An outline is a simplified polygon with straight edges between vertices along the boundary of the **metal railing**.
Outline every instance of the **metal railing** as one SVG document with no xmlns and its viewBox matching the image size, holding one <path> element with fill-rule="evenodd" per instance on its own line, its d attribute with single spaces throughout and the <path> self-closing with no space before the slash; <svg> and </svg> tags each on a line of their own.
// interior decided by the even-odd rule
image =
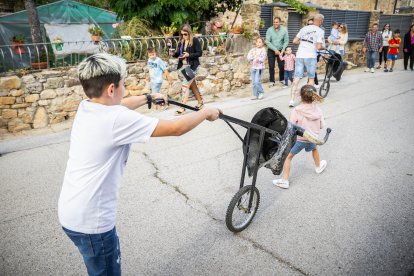
<svg viewBox="0 0 414 276">
<path fill-rule="evenodd" d="M 82 60 L 91 55 L 100 52 L 106 52 L 120 56 L 130 62 L 135 62 L 140 60 L 144 60 L 148 57 L 146 53 L 148 48 L 154 48 L 161 58 L 167 58 L 178 49 L 179 37 L 144 37 L 142 38 L 120 39 L 113 39 L 103 40 L 99 42 L 87 41 L 61 42 L 56 42 L 32 44 L 17 44 L 0 46 L 0 72 L 15 71 L 21 69 L 38 69 L 64 67 L 73 66 L 79 64 Z M 206 35 L 197 37 L 201 44 L 203 51 L 207 50 L 212 54 L 216 54 L 218 46 L 221 52 L 229 52 L 233 45 L 233 37 L 230 35 Z"/>
</svg>

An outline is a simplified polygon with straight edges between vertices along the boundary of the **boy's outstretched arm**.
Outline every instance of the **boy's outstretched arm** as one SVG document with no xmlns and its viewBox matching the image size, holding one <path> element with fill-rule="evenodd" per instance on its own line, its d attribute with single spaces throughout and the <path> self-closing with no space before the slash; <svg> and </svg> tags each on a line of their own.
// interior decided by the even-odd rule
<svg viewBox="0 0 414 276">
<path fill-rule="evenodd" d="M 174 136 L 178 136 L 182 135 L 191 130 L 197 126 L 205 120 L 213 121 L 218 119 L 220 113 L 222 113 L 219 109 L 215 108 L 203 108 L 202 110 L 192 113 L 187 114 L 183 116 L 179 119 L 171 121 L 167 120 L 159 120 L 159 121 L 154 131 L 151 136 L 153 137 Z"/>
<path fill-rule="evenodd" d="M 146 95 L 141 95 L 139 96 L 132 96 L 127 98 L 123 98 L 120 104 L 132 110 L 134 110 L 146 104 L 147 104 L 147 99 Z M 166 97 L 159 93 L 153 93 L 151 94 L 150 94 L 153 100 L 158 99 L 164 99 L 165 103 L 167 101 Z"/>
</svg>

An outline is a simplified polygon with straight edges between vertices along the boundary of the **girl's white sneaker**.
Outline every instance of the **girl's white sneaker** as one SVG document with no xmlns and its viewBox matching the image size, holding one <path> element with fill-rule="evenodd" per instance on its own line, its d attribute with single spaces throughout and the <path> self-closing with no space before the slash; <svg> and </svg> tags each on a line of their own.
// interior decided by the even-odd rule
<svg viewBox="0 0 414 276">
<path fill-rule="evenodd" d="M 289 187 L 289 181 L 287 180 L 281 179 L 277 179 L 272 181 L 274 185 L 279 187 L 281 188 L 288 189 Z"/>
<path fill-rule="evenodd" d="M 316 173 L 320 174 L 321 173 L 323 172 L 327 165 L 327 161 L 325 160 L 321 160 L 320 162 L 320 166 L 315 168 Z"/>
</svg>

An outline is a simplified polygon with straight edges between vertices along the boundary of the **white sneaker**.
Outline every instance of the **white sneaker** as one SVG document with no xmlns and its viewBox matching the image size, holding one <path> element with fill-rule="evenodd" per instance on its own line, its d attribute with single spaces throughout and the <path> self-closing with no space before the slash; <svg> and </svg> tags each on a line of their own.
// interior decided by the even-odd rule
<svg viewBox="0 0 414 276">
<path fill-rule="evenodd" d="M 315 172 L 319 174 L 323 172 L 325 169 L 327 165 L 327 161 L 325 160 L 321 160 L 320 162 L 320 166 L 315 168 Z"/>
<path fill-rule="evenodd" d="M 315 83 L 314 86 L 317 90 L 318 89 L 320 88 L 320 84 L 316 85 Z"/>
<path fill-rule="evenodd" d="M 250 99 L 252 100 L 257 100 L 259 98 L 255 96 Z"/>
<path fill-rule="evenodd" d="M 371 73 L 375 73 L 375 69 L 373 68 L 371 68 L 370 71 Z"/>
<path fill-rule="evenodd" d="M 276 85 L 275 84 L 274 82 L 270 82 L 269 87 L 270 88 Z"/>
<path fill-rule="evenodd" d="M 263 97 L 263 93 L 259 93 L 258 98 L 256 99 L 260 100 L 263 99 L 264 95 Z"/>
<path fill-rule="evenodd" d="M 289 87 L 285 85 L 284 85 L 283 86 L 282 88 L 284 89 Z"/>
<path fill-rule="evenodd" d="M 369 68 L 365 68 L 364 72 L 369 72 L 371 70 Z"/>
<path fill-rule="evenodd" d="M 272 182 L 274 185 L 284 189 L 288 189 L 289 187 L 289 182 L 288 180 L 280 179 L 275 179 L 277 180 L 273 180 Z"/>
<path fill-rule="evenodd" d="M 289 105 L 289 107 L 294 107 L 294 101 L 292 100 L 290 100 Z"/>
</svg>

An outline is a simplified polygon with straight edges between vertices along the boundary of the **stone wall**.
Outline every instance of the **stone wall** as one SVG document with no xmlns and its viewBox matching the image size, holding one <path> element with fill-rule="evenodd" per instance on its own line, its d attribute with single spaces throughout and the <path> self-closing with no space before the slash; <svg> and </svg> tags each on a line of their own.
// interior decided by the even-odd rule
<svg viewBox="0 0 414 276">
<path fill-rule="evenodd" d="M 73 118 L 76 112 L 79 102 L 86 97 L 78 79 L 76 68 L 55 70 L 48 70 L 30 73 L 24 76 L 12 75 L 0 77 L 0 135 L 9 132 L 15 133 L 25 130 L 41 128 Z M 213 95 L 224 92 L 231 94 L 234 90 L 245 87 L 250 81 L 250 69 L 245 56 L 247 52 L 246 45 L 252 45 L 240 36 L 236 39 L 237 45 L 244 45 L 243 52 L 225 55 L 203 56 L 200 60 L 201 64 L 196 79 L 203 95 Z M 149 85 L 145 80 L 146 72 L 145 61 L 133 64 L 128 64 L 128 76 L 125 81 L 126 91 L 126 96 L 142 94 L 149 91 Z M 170 89 L 165 81 L 162 87 L 162 93 L 169 93 L 172 97 L 177 94 L 179 98 L 182 76 L 175 69 L 177 65 L 177 59 L 168 60 L 173 83 Z"/>
</svg>

